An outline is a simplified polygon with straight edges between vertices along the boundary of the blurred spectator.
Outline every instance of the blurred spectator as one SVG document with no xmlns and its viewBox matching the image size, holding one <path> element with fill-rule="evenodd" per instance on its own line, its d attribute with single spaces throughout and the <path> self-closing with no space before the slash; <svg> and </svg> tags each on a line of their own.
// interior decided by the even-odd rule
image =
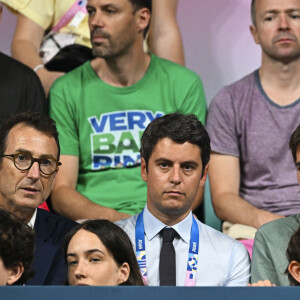
<svg viewBox="0 0 300 300">
<path fill-rule="evenodd" d="M 43 67 L 44 63 L 40 55 L 40 47 L 45 37 L 59 22 L 76 1 L 74 0 L 57 1 L 51 0 L 44 1 L 36 0 L 30 0 L 26 2 L 19 0 L 0 0 L 4 3 L 17 14 L 17 24 L 15 33 L 12 43 L 12 56 L 24 63 L 33 69 L 35 69 L 43 84 L 46 94 L 48 94 L 50 88 L 55 79 L 63 75 L 63 73 L 50 71 Z M 150 51 L 159 56 L 184 65 L 184 58 L 183 47 L 179 29 L 176 19 L 177 4 L 178 0 L 152 0 L 154 13 L 149 34 L 149 47 Z M 91 47 L 88 27 L 87 16 L 83 18 L 77 16 L 57 31 L 61 36 L 55 35 L 56 43 L 61 44 L 60 47 L 72 43 Z"/>
<path fill-rule="evenodd" d="M 14 216 L 2 209 L 0 209 L 0 285 L 21 285 L 26 283 L 29 278 L 33 276 L 33 272 L 31 266 L 34 256 L 34 250 L 35 246 L 34 241 L 34 230 L 14 217 Z"/>
<path fill-rule="evenodd" d="M 93 47 L 93 53 L 96 58 L 90 63 L 85 64 L 56 81 L 50 92 L 50 114 L 56 122 L 59 131 L 62 148 L 62 166 L 55 182 L 51 197 L 54 210 L 60 214 L 75 220 L 87 218 L 106 218 L 112 220 L 117 220 L 138 212 L 143 208 L 145 203 L 146 185 L 140 180 L 140 137 L 147 124 L 158 116 L 176 111 L 186 114 L 193 113 L 204 123 L 206 114 L 206 102 L 202 82 L 196 74 L 179 65 L 144 52 L 143 47 L 144 36 L 148 27 L 151 13 L 151 1 L 115 0 L 111 1 L 109 6 L 102 5 L 104 0 L 89 0 L 87 7 Z M 202 186 L 195 203 L 200 202 L 203 191 Z"/>
<path fill-rule="evenodd" d="M 47 112 L 48 107 L 43 89 L 37 76 L 31 69 L 8 56 L 0 52 L 0 124 L 8 116 L 13 113 L 24 111 L 36 111 Z M 0 19 L 1 21 L 2 7 L 0 3 Z"/>
</svg>

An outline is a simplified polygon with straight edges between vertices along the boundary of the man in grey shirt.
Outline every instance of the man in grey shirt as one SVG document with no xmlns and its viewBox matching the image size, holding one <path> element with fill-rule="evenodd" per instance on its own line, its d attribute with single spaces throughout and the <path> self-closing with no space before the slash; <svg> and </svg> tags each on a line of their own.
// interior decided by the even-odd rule
<svg viewBox="0 0 300 300">
<path fill-rule="evenodd" d="M 210 139 L 201 122 L 193 115 L 184 115 L 176 113 L 158 118 L 150 123 L 143 134 L 141 142 L 141 178 L 147 182 L 147 203 L 142 213 L 125 220 L 118 221 L 117 224 L 127 232 L 134 246 L 137 258 L 142 274 L 148 285 L 207 286 L 244 286 L 248 283 L 249 275 L 249 259 L 247 251 L 242 244 L 203 224 L 193 217 L 191 208 L 199 187 L 204 185 L 206 179 L 210 152 Z M 164 257 L 165 242 L 173 250 Z M 173 232 L 173 237 L 169 240 L 165 240 L 165 232 Z M 166 264 L 165 260 L 169 262 L 167 271 L 165 273 Z"/>
<path fill-rule="evenodd" d="M 218 217 L 234 224 L 242 224 L 258 228 L 267 222 L 300 212 L 300 192 L 292 159 L 287 150 L 288 139 L 299 123 L 300 104 L 300 1 L 252 0 L 252 23 L 250 29 L 255 42 L 262 47 L 262 66 L 256 71 L 233 84 L 222 89 L 212 102 L 208 115 L 207 128 L 211 138 L 212 153 L 209 172 L 213 203 Z"/>
</svg>

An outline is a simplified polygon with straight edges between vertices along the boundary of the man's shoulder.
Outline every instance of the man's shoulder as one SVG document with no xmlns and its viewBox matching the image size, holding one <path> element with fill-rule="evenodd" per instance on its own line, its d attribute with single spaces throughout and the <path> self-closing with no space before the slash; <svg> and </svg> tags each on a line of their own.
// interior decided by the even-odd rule
<svg viewBox="0 0 300 300">
<path fill-rule="evenodd" d="M 285 238 L 289 240 L 291 235 L 297 230 L 300 225 L 300 214 L 296 214 L 285 218 L 278 219 L 270 222 L 263 225 L 257 230 L 255 238 L 259 238 L 263 236 L 268 240 L 272 240 L 275 244 L 279 240 L 275 237 L 278 237 L 279 239 L 283 239 Z"/>
<path fill-rule="evenodd" d="M 197 220 L 198 225 L 200 230 L 200 239 L 202 234 L 203 238 L 207 239 L 208 243 L 219 248 L 226 247 L 230 247 L 228 248 L 232 249 L 232 247 L 244 248 L 244 247 L 241 243 L 236 240 L 209 226 Z"/>
<path fill-rule="evenodd" d="M 126 231 L 126 229 L 134 229 L 136 224 L 136 220 L 137 220 L 138 215 L 138 214 L 131 217 L 117 221 L 114 223 L 117 225 L 122 228 L 122 229 Z"/>
<path fill-rule="evenodd" d="M 257 78 L 257 71 L 253 71 L 240 79 L 232 83 L 221 88 L 219 94 L 225 91 L 228 93 L 228 92 L 231 94 L 235 94 L 239 95 L 244 92 L 255 86 Z M 218 96 L 217 94 L 216 99 Z"/>
<path fill-rule="evenodd" d="M 89 74 L 93 74 L 92 68 L 90 64 L 90 61 L 85 62 L 85 63 L 71 71 L 67 73 L 55 80 L 54 84 L 52 85 L 51 90 L 54 90 L 58 88 L 63 87 L 73 88 L 82 84 L 86 83 L 86 81 L 90 78 Z M 70 87 L 70 85 L 71 81 L 72 83 Z"/>
<path fill-rule="evenodd" d="M 2 72 L 5 72 L 6 75 L 9 70 L 9 73 L 14 73 L 15 76 L 24 78 L 23 76 L 29 76 L 33 78 L 38 80 L 38 76 L 36 74 L 32 69 L 20 62 L 11 57 L 6 55 L 6 54 L 0 52 L 0 64 Z"/>
<path fill-rule="evenodd" d="M 184 66 L 180 65 L 176 63 L 156 56 L 152 54 L 152 59 L 154 62 L 154 67 L 158 69 L 159 72 L 163 71 L 164 72 L 170 76 L 178 77 L 183 76 L 182 78 L 184 81 L 186 77 L 187 81 L 189 79 L 200 79 L 199 75 L 190 69 Z"/>
<path fill-rule="evenodd" d="M 48 236 L 54 243 L 60 241 L 70 229 L 77 225 L 77 223 L 71 220 L 65 218 L 59 215 L 54 214 L 43 209 L 38 208 L 37 211 L 37 215 L 35 223 L 35 229 L 38 235 L 44 237 Z"/>
</svg>

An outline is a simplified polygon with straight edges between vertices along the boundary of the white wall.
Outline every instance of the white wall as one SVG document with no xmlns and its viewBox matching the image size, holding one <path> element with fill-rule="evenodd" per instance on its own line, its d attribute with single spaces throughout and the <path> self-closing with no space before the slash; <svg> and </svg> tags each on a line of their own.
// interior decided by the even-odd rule
<svg viewBox="0 0 300 300">
<path fill-rule="evenodd" d="M 179 0 L 178 16 L 178 20 L 183 37 L 187 67 L 193 70 L 200 75 L 203 81 L 208 102 L 210 102 L 212 98 L 222 86 L 226 85 L 235 81 L 255 69 L 260 65 L 260 48 L 253 41 L 249 31 L 250 19 L 250 4 L 251 0 Z M 4 8 L 2 19 L 0 26 L 0 51 L 10 54 L 10 44 L 15 25 L 15 17 Z"/>
</svg>

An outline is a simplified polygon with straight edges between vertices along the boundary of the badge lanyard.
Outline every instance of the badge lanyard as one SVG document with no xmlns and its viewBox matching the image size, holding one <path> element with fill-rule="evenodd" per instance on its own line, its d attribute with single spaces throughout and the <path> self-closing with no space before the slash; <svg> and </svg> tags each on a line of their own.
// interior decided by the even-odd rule
<svg viewBox="0 0 300 300">
<path fill-rule="evenodd" d="M 199 239 L 199 229 L 196 221 L 193 216 L 193 221 L 191 231 L 191 235 L 189 249 L 185 286 L 195 286 L 198 261 Z M 147 277 L 148 279 L 146 260 L 146 253 L 145 238 L 144 229 L 143 214 L 143 210 L 137 217 L 135 232 L 136 248 L 136 255 L 137 259 L 145 284 L 147 284 Z"/>
<path fill-rule="evenodd" d="M 87 12 L 86 9 L 87 0 L 77 0 L 69 9 L 52 29 L 50 33 L 51 34 L 57 32 L 62 28 L 65 27 L 72 19 L 72 23 L 71 25 L 75 28 L 77 28 L 85 16 Z"/>
</svg>

